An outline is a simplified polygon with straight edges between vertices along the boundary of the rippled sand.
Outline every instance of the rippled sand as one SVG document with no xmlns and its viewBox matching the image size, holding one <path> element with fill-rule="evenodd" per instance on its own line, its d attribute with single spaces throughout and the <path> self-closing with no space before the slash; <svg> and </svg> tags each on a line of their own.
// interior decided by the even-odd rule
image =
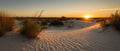
<svg viewBox="0 0 120 51">
<path fill-rule="evenodd" d="M 34 39 L 30 40 L 23 37 L 18 34 L 20 33 L 15 33 L 11 32 L 7 33 L 7 34 L 10 34 L 5 36 L 0 38 L 0 51 L 120 51 L 120 34 L 117 32 L 111 29 L 107 30 L 103 32 L 100 32 L 100 30 L 99 25 L 94 25 L 86 28 L 73 30 L 60 31 L 52 30 L 51 31 L 49 30 L 44 31 L 41 33 L 40 34 L 38 39 Z"/>
</svg>

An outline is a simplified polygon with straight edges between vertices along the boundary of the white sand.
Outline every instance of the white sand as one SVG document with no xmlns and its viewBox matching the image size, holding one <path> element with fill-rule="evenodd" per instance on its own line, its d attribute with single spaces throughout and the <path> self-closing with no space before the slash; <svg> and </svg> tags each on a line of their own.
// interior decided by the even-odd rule
<svg viewBox="0 0 120 51">
<path fill-rule="evenodd" d="M 57 29 L 58 30 L 54 29 L 52 30 L 50 29 L 46 30 L 40 33 L 39 38 L 40 39 L 34 39 L 30 40 L 23 37 L 18 34 L 20 33 L 10 32 L 9 32 L 4 36 L 0 38 L 0 51 L 120 51 L 120 34 L 116 31 L 110 28 L 109 27 L 106 31 L 102 32 L 100 30 L 99 24 L 94 24 L 96 25 L 88 26 L 85 28 L 80 29 L 78 26 L 79 29 L 64 30 L 63 32 L 63 29 L 65 28 L 63 28 L 59 30 Z"/>
</svg>

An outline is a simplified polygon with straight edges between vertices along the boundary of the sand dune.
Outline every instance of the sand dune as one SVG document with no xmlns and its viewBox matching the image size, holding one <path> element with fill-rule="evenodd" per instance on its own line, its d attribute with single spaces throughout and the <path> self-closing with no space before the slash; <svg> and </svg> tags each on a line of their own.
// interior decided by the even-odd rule
<svg viewBox="0 0 120 51">
<path fill-rule="evenodd" d="M 0 38 L 0 51 L 119 51 L 120 49 L 120 44 L 119 46 L 120 40 L 119 41 L 120 37 L 120 34 L 112 29 L 109 29 L 103 32 L 100 32 L 100 29 L 99 24 L 97 24 L 84 28 L 80 29 L 76 29 L 63 31 L 61 30 L 62 31 L 58 30 L 46 30 L 40 33 L 39 35 L 39 39 L 34 39 L 30 40 L 23 37 L 19 35 L 19 33 L 10 32 L 6 33 L 8 34 Z"/>
</svg>

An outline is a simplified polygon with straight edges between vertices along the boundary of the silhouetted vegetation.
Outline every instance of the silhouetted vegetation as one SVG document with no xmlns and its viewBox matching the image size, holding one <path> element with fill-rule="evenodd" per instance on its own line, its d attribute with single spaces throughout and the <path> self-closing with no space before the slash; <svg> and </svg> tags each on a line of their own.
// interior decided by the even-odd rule
<svg viewBox="0 0 120 51">
<path fill-rule="evenodd" d="M 41 25 L 36 22 L 38 21 L 32 20 L 26 20 L 23 24 L 23 26 L 21 30 L 21 34 L 29 38 L 37 38 L 37 37 L 42 30 L 43 30 L 43 26 L 41 26 Z"/>
<path fill-rule="evenodd" d="M 4 35 L 4 33 L 12 30 L 14 23 L 14 19 L 11 19 L 7 13 L 1 11 L 0 14 L 0 36 Z"/>
<path fill-rule="evenodd" d="M 50 26 L 63 26 L 64 25 L 62 21 L 60 20 L 54 20 L 50 22 Z"/>
<path fill-rule="evenodd" d="M 101 22 L 102 27 L 106 27 L 111 26 L 115 28 L 116 30 L 120 30 L 120 12 L 118 11 L 114 12 L 116 13 L 111 14 L 110 18 L 105 20 Z"/>
<path fill-rule="evenodd" d="M 42 19 L 40 24 L 42 25 L 46 25 L 51 21 L 48 19 Z"/>
<path fill-rule="evenodd" d="M 3 31 L 0 27 L 0 37 L 4 35 L 5 34 L 4 29 Z"/>
<path fill-rule="evenodd" d="M 58 19 L 59 18 L 53 19 L 41 19 L 40 22 L 41 25 L 45 25 L 44 26 L 49 24 L 49 26 L 63 26 L 63 24 L 64 26 L 63 21 L 67 20 L 66 17 L 62 16 L 62 17 Z"/>
<path fill-rule="evenodd" d="M 120 12 L 118 11 L 115 12 L 115 13 L 111 15 L 109 22 L 116 30 L 120 30 Z"/>
<path fill-rule="evenodd" d="M 60 20 L 65 21 L 63 20 L 67 20 L 67 18 L 65 16 L 61 16 Z"/>
</svg>

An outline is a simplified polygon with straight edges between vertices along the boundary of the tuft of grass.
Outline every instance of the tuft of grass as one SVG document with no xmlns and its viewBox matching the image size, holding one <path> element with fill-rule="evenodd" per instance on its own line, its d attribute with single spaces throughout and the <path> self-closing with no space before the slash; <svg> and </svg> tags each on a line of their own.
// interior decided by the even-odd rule
<svg viewBox="0 0 120 51">
<path fill-rule="evenodd" d="M 0 36 L 2 36 L 6 33 L 5 32 L 11 31 L 14 24 L 14 19 L 10 18 L 8 14 L 6 12 L 2 12 L 1 10 L 0 15 Z"/>
<path fill-rule="evenodd" d="M 51 22 L 47 19 L 42 19 L 40 24 L 44 26 L 48 24 L 47 23 Z"/>
<path fill-rule="evenodd" d="M 1 28 L 0 31 L 0 37 L 1 37 L 5 34 L 5 30 L 4 32 Z"/>
<path fill-rule="evenodd" d="M 26 20 L 23 24 L 23 26 L 21 30 L 21 34 L 24 36 L 28 37 L 29 38 L 37 38 L 37 37 L 39 34 L 43 29 L 41 25 L 36 22 L 38 21 L 32 20 Z"/>
<path fill-rule="evenodd" d="M 110 24 L 108 20 L 106 19 L 105 19 L 101 21 L 100 24 L 102 28 L 105 28 L 110 26 Z"/>
<path fill-rule="evenodd" d="M 106 27 L 111 26 L 115 28 L 115 29 L 120 31 L 120 12 L 118 11 L 114 12 L 116 13 L 111 14 L 110 18 L 105 20 L 101 22 L 101 26 L 104 27 Z"/>
<path fill-rule="evenodd" d="M 112 14 L 109 20 L 110 24 L 117 30 L 120 30 L 120 12 L 118 11 L 117 11 L 113 14 Z"/>
<path fill-rule="evenodd" d="M 63 26 L 64 25 L 62 21 L 63 20 L 53 20 L 50 22 L 50 26 L 57 26 L 55 27 Z"/>
</svg>

